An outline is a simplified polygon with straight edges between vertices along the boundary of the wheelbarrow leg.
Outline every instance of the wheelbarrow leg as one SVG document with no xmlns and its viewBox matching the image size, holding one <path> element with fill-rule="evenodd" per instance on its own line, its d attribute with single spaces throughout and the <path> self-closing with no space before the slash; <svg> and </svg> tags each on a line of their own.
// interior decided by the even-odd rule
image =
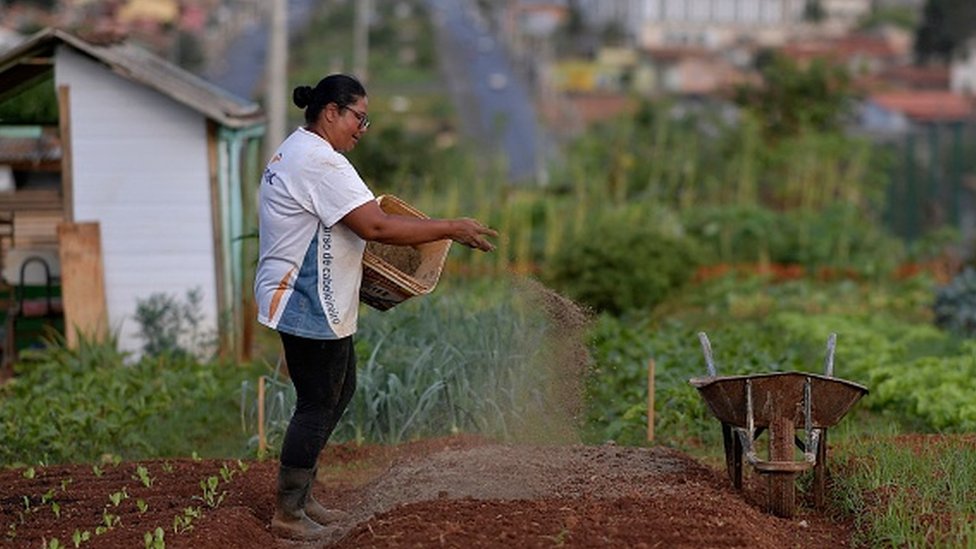
<svg viewBox="0 0 976 549">
<path fill-rule="evenodd" d="M 823 509 L 825 505 L 825 489 L 827 469 L 827 429 L 822 429 L 817 450 L 816 462 L 814 466 L 814 478 L 813 482 L 814 498 L 815 507 L 819 510 Z"/>
<path fill-rule="evenodd" d="M 742 444 L 738 437 L 729 424 L 723 423 L 722 427 L 727 473 L 732 484 L 735 489 L 741 490 L 742 486 L 742 457 L 743 451 Z"/>
<path fill-rule="evenodd" d="M 795 475 L 791 473 L 773 473 L 767 475 L 768 499 L 769 511 L 776 516 L 783 518 L 792 518 L 795 511 Z M 771 462 L 793 461 L 795 430 L 793 420 L 781 415 L 772 419 L 770 426 L 769 452 Z"/>
</svg>

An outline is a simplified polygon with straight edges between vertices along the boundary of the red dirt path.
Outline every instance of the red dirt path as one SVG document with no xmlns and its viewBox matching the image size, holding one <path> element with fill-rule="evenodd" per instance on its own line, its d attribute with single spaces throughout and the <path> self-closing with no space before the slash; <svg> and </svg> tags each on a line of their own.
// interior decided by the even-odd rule
<svg viewBox="0 0 976 549">
<path fill-rule="evenodd" d="M 850 526 L 803 508 L 795 519 L 778 519 L 762 512 L 762 488 L 747 489 L 745 495 L 734 492 L 723 475 L 672 449 L 605 446 L 509 446 L 465 436 L 416 442 L 395 447 L 330 446 L 325 451 L 315 492 L 320 502 L 352 512 L 348 523 L 336 525 L 334 537 L 317 544 L 302 544 L 274 538 L 270 532 L 276 462 L 245 462 L 246 471 L 235 461 L 175 459 L 105 465 L 100 477 L 89 464 L 36 468 L 32 479 L 26 469 L 0 471 L 0 547 L 38 547 L 56 537 L 63 546 L 73 547 L 72 533 L 89 531 L 91 539 L 80 547 L 144 547 L 144 534 L 162 527 L 166 548 L 234 547 L 244 549 L 311 547 L 353 548 L 358 547 L 683 547 L 816 548 L 849 546 Z M 200 481 L 212 476 L 219 478 L 217 493 L 226 493 L 217 507 L 208 507 Z M 189 507 L 198 507 L 203 515 L 190 521 L 192 528 L 176 534 L 174 520 Z M 140 464 L 149 472 L 153 485 L 146 487 L 136 472 Z M 114 527 L 96 536 L 96 529 L 107 517 Z M 109 496 L 123 492 L 118 507 Z"/>
</svg>

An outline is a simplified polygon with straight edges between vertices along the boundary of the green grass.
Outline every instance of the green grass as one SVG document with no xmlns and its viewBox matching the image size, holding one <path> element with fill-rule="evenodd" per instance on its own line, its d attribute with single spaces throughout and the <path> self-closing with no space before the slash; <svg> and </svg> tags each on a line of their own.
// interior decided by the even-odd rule
<svg viewBox="0 0 976 549">
<path fill-rule="evenodd" d="M 833 497 L 837 505 L 856 519 L 856 542 L 868 546 L 931 547 L 971 547 L 976 545 L 976 453 L 976 440 L 971 436 L 954 438 L 909 435 L 901 437 L 873 437 L 853 438 L 845 442 L 834 455 L 834 472 Z"/>
</svg>

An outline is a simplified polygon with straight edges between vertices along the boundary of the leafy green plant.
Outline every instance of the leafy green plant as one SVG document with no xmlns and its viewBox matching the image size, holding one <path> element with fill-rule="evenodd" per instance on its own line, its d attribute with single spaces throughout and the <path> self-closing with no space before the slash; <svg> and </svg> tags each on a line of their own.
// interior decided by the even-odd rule
<svg viewBox="0 0 976 549">
<path fill-rule="evenodd" d="M 181 513 L 174 516 L 173 525 L 173 531 L 177 534 L 181 534 L 193 529 L 193 522 L 202 516 L 202 513 L 199 507 L 194 507 L 190 506 L 183 509 Z"/>
<path fill-rule="evenodd" d="M 585 231 L 566 241 L 560 251 L 548 266 L 544 277 L 551 286 L 586 305 L 600 311 L 619 313 L 629 310 L 653 308 L 690 280 L 702 257 L 697 243 L 690 239 L 664 235 L 639 223 L 626 223 L 624 218 L 611 216 L 596 221 Z"/>
<path fill-rule="evenodd" d="M 218 492 L 220 480 L 217 476 L 210 476 L 205 479 L 201 480 L 199 484 L 202 491 L 202 496 L 192 496 L 196 499 L 199 499 L 209 507 L 213 509 L 220 505 L 226 496 L 227 492 L 225 491 Z"/>
<path fill-rule="evenodd" d="M 120 524 L 121 520 L 121 516 L 110 513 L 106 505 L 106 509 L 102 512 L 102 524 L 95 528 L 96 535 L 100 535 Z"/>
<path fill-rule="evenodd" d="M 152 531 L 144 533 L 144 547 L 147 549 L 165 549 L 164 531 L 161 527 L 157 527 Z"/>
<path fill-rule="evenodd" d="M 17 366 L 19 372 L 12 382 L 0 386 L 0 398 L 5 403 L 0 409 L 0 464 L 11 465 L 44 462 L 98 462 L 91 467 L 94 475 L 101 476 L 105 467 L 102 456 L 110 453 L 113 461 L 165 455 L 185 455 L 204 449 L 211 455 L 243 455 L 247 440 L 233 425 L 237 399 L 236 394 L 242 379 L 252 377 L 256 365 L 202 364 L 188 357 L 169 356 L 126 363 L 126 356 L 109 344 L 83 342 L 73 350 L 58 342 L 42 350 L 31 351 Z M 214 418 L 228 423 L 219 428 L 213 424 Z"/>
<path fill-rule="evenodd" d="M 81 531 L 83 530 L 76 529 L 72 535 L 72 541 L 75 548 L 79 547 L 84 543 L 90 541 L 91 537 L 91 532 L 88 530 Z"/>
<path fill-rule="evenodd" d="M 197 288 L 187 292 L 183 300 L 169 294 L 161 293 L 154 294 L 145 299 L 137 300 L 135 318 L 139 326 L 138 336 L 143 340 L 143 352 L 152 357 L 168 354 L 178 356 L 189 356 L 205 359 L 211 355 L 215 347 L 215 338 L 213 334 L 204 333 L 201 328 L 203 317 L 201 310 L 202 291 Z"/>
<path fill-rule="evenodd" d="M 223 463 L 219 472 L 221 477 L 225 483 L 230 482 L 233 478 L 233 476 L 238 472 L 235 470 L 230 468 L 227 463 Z"/>
<path fill-rule="evenodd" d="M 136 472 L 132 478 L 141 482 L 143 486 L 147 487 L 152 487 L 153 483 L 155 479 L 151 477 L 146 466 L 140 465 L 136 467 Z"/>
<path fill-rule="evenodd" d="M 108 496 L 110 501 L 114 507 L 118 507 L 122 501 L 126 500 L 129 496 L 125 487 L 120 490 L 112 493 Z"/>
<path fill-rule="evenodd" d="M 60 504 L 54 500 L 55 488 L 52 487 L 46 492 L 41 496 L 41 505 L 51 504 L 52 513 L 56 516 L 54 517 L 60 518 L 60 514 L 61 508 Z"/>
</svg>

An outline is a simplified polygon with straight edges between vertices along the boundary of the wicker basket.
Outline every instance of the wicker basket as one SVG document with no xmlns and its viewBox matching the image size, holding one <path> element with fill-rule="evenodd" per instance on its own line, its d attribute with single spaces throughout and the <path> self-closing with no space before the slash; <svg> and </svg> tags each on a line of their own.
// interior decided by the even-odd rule
<svg viewBox="0 0 976 549">
<path fill-rule="evenodd" d="M 363 278 L 360 293 L 360 301 L 378 310 L 385 311 L 412 297 L 429 293 L 435 288 L 441 274 L 452 240 L 441 240 L 415 246 L 393 246 L 369 242 L 364 253 L 363 266 Z M 381 195 L 376 199 L 383 211 L 390 214 L 427 218 L 429 217 L 392 195 Z"/>
</svg>

